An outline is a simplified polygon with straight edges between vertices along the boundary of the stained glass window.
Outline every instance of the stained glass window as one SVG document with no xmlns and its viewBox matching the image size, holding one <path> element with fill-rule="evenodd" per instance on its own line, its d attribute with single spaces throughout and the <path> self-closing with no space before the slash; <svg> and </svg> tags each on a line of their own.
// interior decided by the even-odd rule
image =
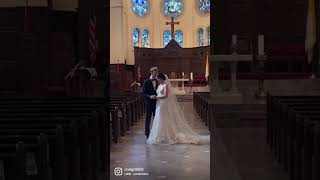
<svg viewBox="0 0 320 180">
<path fill-rule="evenodd" d="M 180 30 L 179 30 L 175 32 L 175 40 L 182 48 L 183 44 L 183 32 Z"/>
<path fill-rule="evenodd" d="M 133 12 L 139 16 L 142 16 L 146 15 L 149 9 L 149 0 L 131 0 L 132 3 L 131 4 Z"/>
<path fill-rule="evenodd" d="M 170 42 L 172 38 L 171 37 L 171 32 L 167 30 L 167 31 L 164 32 L 163 37 L 163 45 L 164 47 Z"/>
<path fill-rule="evenodd" d="M 210 44 L 210 38 L 211 40 L 210 31 L 210 25 L 207 29 L 207 40 L 209 46 Z"/>
<path fill-rule="evenodd" d="M 206 14 L 209 13 L 210 13 L 210 0 L 198 0 L 198 6 L 200 11 Z"/>
<path fill-rule="evenodd" d="M 199 46 L 204 46 L 204 30 L 201 28 L 199 28 L 198 31 L 198 36 Z"/>
<path fill-rule="evenodd" d="M 136 27 L 133 31 L 133 46 L 139 46 L 139 42 L 140 30 L 137 28 Z"/>
<path fill-rule="evenodd" d="M 183 1 L 181 0 L 164 0 L 164 14 L 168 16 L 173 17 L 181 16 L 183 12 Z"/>
<path fill-rule="evenodd" d="M 149 31 L 145 29 L 142 33 L 142 47 L 149 47 Z"/>
</svg>

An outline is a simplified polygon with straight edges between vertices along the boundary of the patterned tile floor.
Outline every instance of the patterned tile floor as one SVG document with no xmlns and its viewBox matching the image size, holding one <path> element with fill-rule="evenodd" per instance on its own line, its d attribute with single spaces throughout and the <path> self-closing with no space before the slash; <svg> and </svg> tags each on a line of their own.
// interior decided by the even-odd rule
<svg viewBox="0 0 320 180">
<path fill-rule="evenodd" d="M 132 127 L 130 131 L 116 144 L 113 144 L 110 157 L 110 179 L 113 180 L 128 180 L 126 179 L 139 180 L 173 179 L 196 180 L 210 180 L 210 145 L 190 145 L 186 144 L 182 145 L 145 145 L 144 126 L 145 119 L 143 117 L 136 125 Z M 196 114 L 193 108 L 192 102 L 180 102 L 181 106 L 191 126 L 200 134 L 209 134 L 208 129 Z M 122 176 L 114 176 L 114 170 L 118 167 L 122 168 Z M 132 169 L 134 168 L 142 168 L 140 169 Z"/>
</svg>

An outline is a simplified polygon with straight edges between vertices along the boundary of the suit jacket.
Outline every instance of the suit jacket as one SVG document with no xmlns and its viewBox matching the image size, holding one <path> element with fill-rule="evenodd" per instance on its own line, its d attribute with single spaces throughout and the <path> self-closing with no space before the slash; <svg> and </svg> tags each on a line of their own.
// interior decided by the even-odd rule
<svg viewBox="0 0 320 180">
<path fill-rule="evenodd" d="M 147 101 L 157 101 L 149 98 L 151 97 L 149 96 L 153 95 L 157 95 L 156 91 L 158 86 L 158 82 L 156 80 L 156 88 L 153 87 L 153 84 L 151 79 L 148 79 L 144 81 L 143 88 L 143 92 L 144 96 Z"/>
</svg>

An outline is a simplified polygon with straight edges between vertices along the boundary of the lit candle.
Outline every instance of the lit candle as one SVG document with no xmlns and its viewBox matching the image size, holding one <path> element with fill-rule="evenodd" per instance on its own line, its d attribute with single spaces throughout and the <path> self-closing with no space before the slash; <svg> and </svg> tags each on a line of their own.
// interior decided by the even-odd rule
<svg viewBox="0 0 320 180">
<path fill-rule="evenodd" d="M 182 79 L 184 76 L 184 72 L 182 72 Z"/>
<path fill-rule="evenodd" d="M 191 71 L 190 75 L 190 79 L 193 80 L 193 73 Z"/>
<path fill-rule="evenodd" d="M 258 54 L 260 55 L 264 55 L 264 35 L 258 35 Z"/>
<path fill-rule="evenodd" d="M 232 44 L 235 45 L 237 44 L 237 35 L 233 34 L 232 37 Z"/>
</svg>

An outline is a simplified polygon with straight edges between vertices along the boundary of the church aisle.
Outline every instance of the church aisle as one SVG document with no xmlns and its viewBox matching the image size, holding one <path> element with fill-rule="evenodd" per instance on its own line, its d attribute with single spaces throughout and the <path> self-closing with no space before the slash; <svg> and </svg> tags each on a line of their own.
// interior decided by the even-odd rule
<svg viewBox="0 0 320 180">
<path fill-rule="evenodd" d="M 145 145 L 144 126 L 145 119 L 144 118 L 139 121 L 139 123 L 132 127 L 131 131 L 116 144 L 113 144 L 110 157 L 110 163 L 111 180 L 125 180 L 129 179 L 136 180 L 176 179 L 193 180 L 195 179 L 200 180 L 208 180 L 210 176 L 210 145 L 188 145 L 184 144 L 176 145 Z M 181 106 L 191 126 L 200 134 L 209 134 L 208 129 L 196 114 L 193 108 L 193 103 L 189 101 L 187 102 L 181 102 Z M 114 170 L 117 167 L 122 168 L 123 176 L 114 176 Z M 144 168 L 131 173 L 131 175 L 124 175 L 128 172 L 126 168 Z M 134 173 L 148 173 L 148 175 L 134 175 Z"/>
</svg>

